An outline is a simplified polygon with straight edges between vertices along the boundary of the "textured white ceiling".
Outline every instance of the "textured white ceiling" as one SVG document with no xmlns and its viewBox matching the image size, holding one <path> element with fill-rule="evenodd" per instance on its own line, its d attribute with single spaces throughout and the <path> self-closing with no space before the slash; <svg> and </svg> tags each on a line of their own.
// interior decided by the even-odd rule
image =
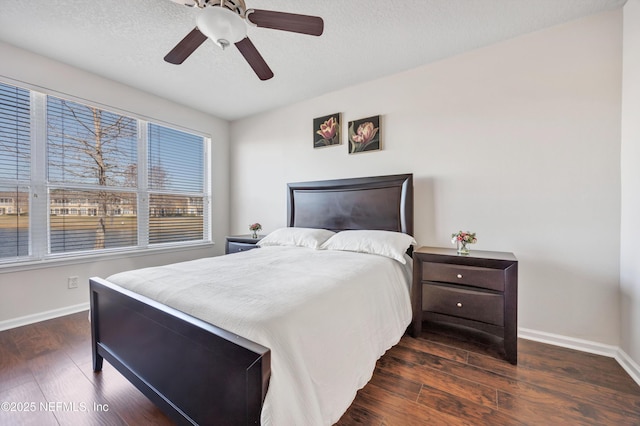
<svg viewBox="0 0 640 426">
<path fill-rule="evenodd" d="M 621 7 L 627 0 L 307 0 L 246 0 L 247 7 L 321 16 L 325 23 L 324 35 L 317 37 L 253 27 L 248 28 L 248 34 L 276 75 L 273 79 L 263 82 L 258 79 L 234 46 L 224 51 L 208 40 L 180 66 L 168 64 L 162 59 L 195 25 L 196 8 L 190 8 L 165 0 L 0 0 L 0 41 L 31 51 L 228 120 L 233 120 L 415 67 L 482 46 L 598 12 Z"/>
</svg>

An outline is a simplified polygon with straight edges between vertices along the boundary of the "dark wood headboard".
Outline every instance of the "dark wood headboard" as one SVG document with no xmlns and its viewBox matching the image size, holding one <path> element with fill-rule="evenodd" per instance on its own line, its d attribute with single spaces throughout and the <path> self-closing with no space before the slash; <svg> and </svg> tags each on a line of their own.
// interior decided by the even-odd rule
<svg viewBox="0 0 640 426">
<path fill-rule="evenodd" d="M 323 228 L 335 231 L 361 229 L 384 230 L 401 232 L 413 235 L 413 174 L 408 174 L 382 176 L 292 183 L 288 183 L 287 216 L 287 223 L 289 227 Z"/>
</svg>

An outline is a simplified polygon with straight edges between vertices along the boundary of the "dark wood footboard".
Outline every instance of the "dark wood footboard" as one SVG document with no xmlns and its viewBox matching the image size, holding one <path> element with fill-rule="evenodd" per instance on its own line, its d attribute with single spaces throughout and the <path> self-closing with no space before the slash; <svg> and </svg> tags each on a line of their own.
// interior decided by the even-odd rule
<svg viewBox="0 0 640 426">
<path fill-rule="evenodd" d="M 178 424 L 213 424 L 220 425 L 259 424 L 261 411 L 270 376 L 270 350 L 249 340 L 98 278 L 90 278 L 91 323 L 94 371 L 101 371 L 104 358 Z"/>
</svg>

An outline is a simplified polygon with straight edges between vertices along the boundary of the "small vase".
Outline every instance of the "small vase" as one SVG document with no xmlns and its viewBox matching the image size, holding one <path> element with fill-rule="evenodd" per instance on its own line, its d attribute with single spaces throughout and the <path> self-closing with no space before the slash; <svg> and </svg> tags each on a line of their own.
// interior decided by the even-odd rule
<svg viewBox="0 0 640 426">
<path fill-rule="evenodd" d="M 457 244 L 457 253 L 460 254 L 465 255 L 469 254 L 470 251 L 468 247 L 467 248 L 467 243 L 463 241 L 458 241 Z"/>
<path fill-rule="evenodd" d="M 252 231 L 251 238 L 255 239 L 259 238 L 258 237 L 257 231 Z"/>
</svg>

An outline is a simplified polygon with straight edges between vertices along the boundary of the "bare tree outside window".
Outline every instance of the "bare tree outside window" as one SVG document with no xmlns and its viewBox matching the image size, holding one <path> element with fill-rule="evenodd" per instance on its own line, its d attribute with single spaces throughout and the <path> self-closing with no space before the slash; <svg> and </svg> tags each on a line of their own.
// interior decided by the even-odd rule
<svg viewBox="0 0 640 426">
<path fill-rule="evenodd" d="M 132 118 L 101 110 L 97 108 L 55 98 L 48 97 L 48 146 L 49 182 L 62 185 L 65 189 L 52 189 L 51 196 L 52 250 L 67 251 L 79 248 L 80 243 L 89 240 L 91 228 L 95 234 L 93 249 L 101 249 L 106 247 L 108 229 L 119 235 L 124 231 L 131 235 L 135 235 L 137 210 L 134 193 L 114 191 L 114 189 L 137 186 L 134 177 L 137 160 L 137 121 Z M 135 241 L 121 236 L 112 241 L 112 245 L 135 245 Z M 62 198 L 53 197 L 63 192 L 67 195 Z"/>
<path fill-rule="evenodd" d="M 166 187 L 166 183 L 168 179 L 168 173 L 160 166 L 154 165 L 149 166 L 149 182 L 150 186 L 154 188 L 163 189 Z M 137 179 L 138 169 L 137 164 L 133 164 L 127 167 L 125 181 L 125 186 L 130 187 L 137 187 Z"/>
</svg>

